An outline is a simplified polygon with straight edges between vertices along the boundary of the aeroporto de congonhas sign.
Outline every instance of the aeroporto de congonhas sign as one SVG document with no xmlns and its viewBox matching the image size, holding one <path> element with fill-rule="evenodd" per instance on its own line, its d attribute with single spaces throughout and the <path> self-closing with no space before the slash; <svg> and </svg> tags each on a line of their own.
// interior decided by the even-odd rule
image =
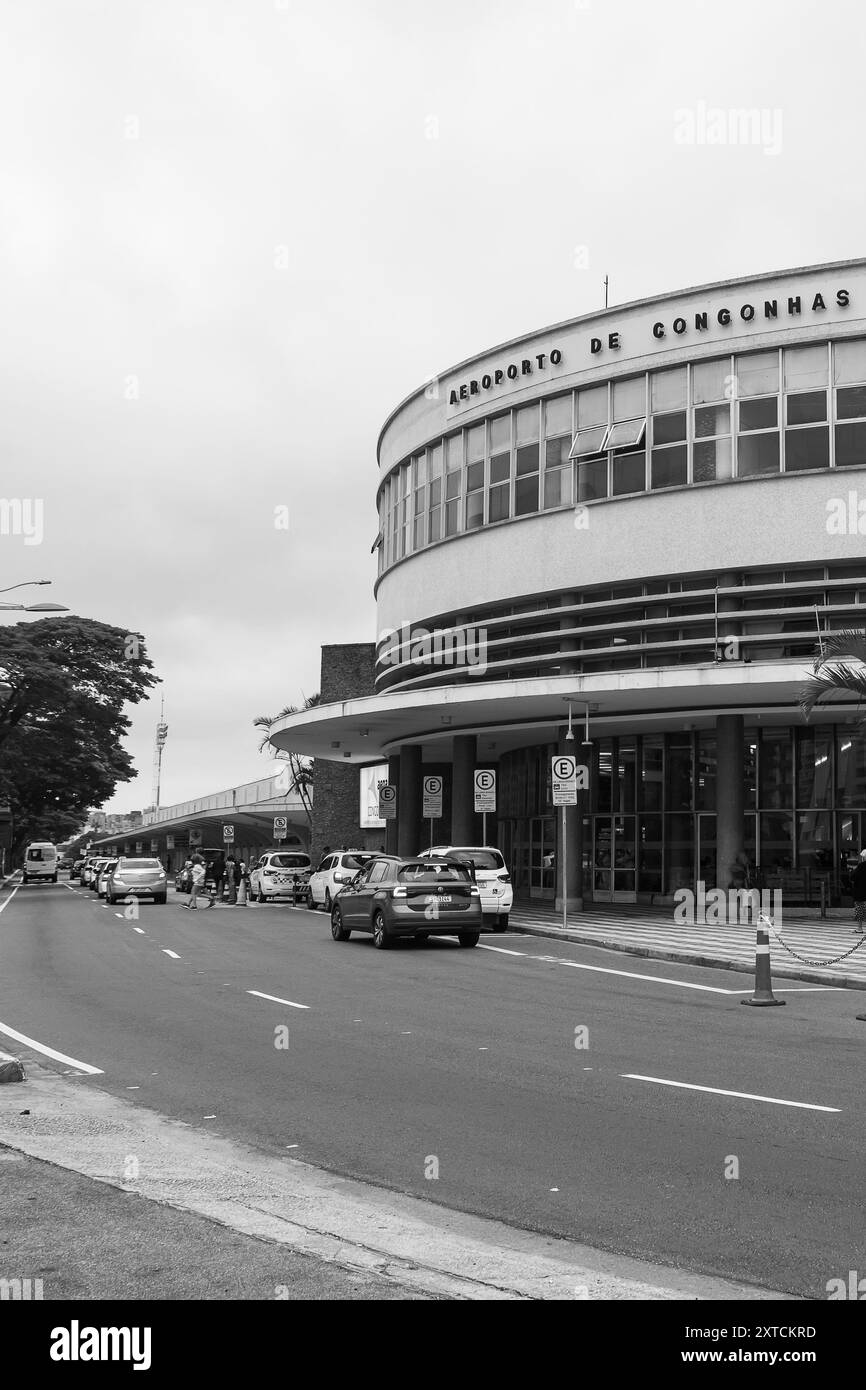
<svg viewBox="0 0 866 1390">
<path fill-rule="evenodd" d="M 866 268 L 857 268 L 845 283 L 830 284 L 816 276 L 764 281 L 733 288 L 728 294 L 684 296 L 679 310 L 673 300 L 669 311 L 662 300 L 621 312 L 626 322 L 617 324 L 615 308 L 595 317 L 599 322 L 587 326 L 577 324 L 560 343 L 540 353 L 525 349 L 526 355 L 488 364 L 473 377 L 446 386 L 449 412 L 488 393 L 500 394 L 502 390 L 528 384 L 527 379 L 579 370 L 600 358 L 614 358 L 617 353 L 638 357 L 682 339 L 720 341 L 740 336 L 743 331 L 761 331 L 808 321 L 837 323 L 851 316 L 857 279 L 863 279 L 866 290 Z"/>
</svg>

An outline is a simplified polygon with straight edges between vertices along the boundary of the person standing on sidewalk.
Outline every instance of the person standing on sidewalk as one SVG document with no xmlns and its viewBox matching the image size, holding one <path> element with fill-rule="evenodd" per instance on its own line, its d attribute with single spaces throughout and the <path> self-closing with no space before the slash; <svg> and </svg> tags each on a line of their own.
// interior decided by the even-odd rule
<svg viewBox="0 0 866 1390">
<path fill-rule="evenodd" d="M 866 848 L 860 851 L 859 861 L 852 876 L 852 893 L 854 901 L 854 913 L 857 924 L 854 931 L 860 934 L 864 934 L 864 921 L 866 921 Z"/>
<path fill-rule="evenodd" d="M 214 881 L 214 889 L 216 901 L 221 903 L 223 895 L 223 887 L 226 871 L 226 862 L 223 854 L 221 851 L 211 864 L 211 871 Z"/>
<path fill-rule="evenodd" d="M 192 866 L 192 884 L 189 901 L 187 907 L 192 910 L 197 910 L 197 897 L 203 894 L 208 898 L 208 907 L 213 906 L 215 899 L 207 893 L 206 882 L 206 868 L 201 855 L 194 855 Z"/>
</svg>

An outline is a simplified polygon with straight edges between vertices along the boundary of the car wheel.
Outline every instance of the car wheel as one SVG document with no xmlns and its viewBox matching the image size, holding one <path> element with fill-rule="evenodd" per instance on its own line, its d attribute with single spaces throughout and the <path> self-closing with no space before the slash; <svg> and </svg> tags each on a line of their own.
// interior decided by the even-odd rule
<svg viewBox="0 0 866 1390">
<path fill-rule="evenodd" d="M 331 933 L 334 940 L 340 942 L 347 941 L 350 937 L 351 931 L 344 926 L 340 908 L 337 905 L 333 910 L 331 916 Z"/>
<path fill-rule="evenodd" d="M 332 910 L 332 902 L 330 892 L 327 887 L 325 890 L 324 902 L 323 907 L 326 912 L 330 914 Z"/>
<path fill-rule="evenodd" d="M 154 897 L 154 903 L 161 905 L 166 905 L 167 901 L 167 893 L 162 895 Z"/>
<path fill-rule="evenodd" d="M 474 947 L 478 944 L 480 933 L 476 931 L 474 932 L 462 932 L 458 934 L 459 947 L 470 948 Z"/>
<path fill-rule="evenodd" d="M 382 911 L 378 910 L 375 915 L 373 921 L 373 943 L 376 948 L 382 950 L 390 948 L 392 941 L 391 937 L 387 930 L 384 917 Z"/>
<path fill-rule="evenodd" d="M 260 885 L 257 891 L 256 898 L 257 903 L 264 905 L 267 901 L 266 897 L 263 892 L 261 885 Z"/>
<path fill-rule="evenodd" d="M 112 894 L 106 894 L 106 901 L 109 906 L 114 906 L 117 901 L 116 897 Z"/>
<path fill-rule="evenodd" d="M 55 873 L 52 880 L 53 884 L 58 882 L 58 875 Z"/>
</svg>

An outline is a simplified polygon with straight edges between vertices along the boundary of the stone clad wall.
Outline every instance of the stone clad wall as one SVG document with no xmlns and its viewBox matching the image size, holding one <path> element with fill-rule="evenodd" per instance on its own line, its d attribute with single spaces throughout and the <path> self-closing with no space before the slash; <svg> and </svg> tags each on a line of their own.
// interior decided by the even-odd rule
<svg viewBox="0 0 866 1390">
<path fill-rule="evenodd" d="M 356 848 L 377 849 L 385 846 L 385 829 L 361 830 L 359 822 L 360 777 L 358 766 L 318 758 L 315 763 L 313 819 L 311 843 L 311 855 L 314 866 L 318 865 L 325 849 Z M 322 646 L 320 691 L 322 703 L 327 704 L 374 694 L 374 665 L 375 643 Z"/>
</svg>

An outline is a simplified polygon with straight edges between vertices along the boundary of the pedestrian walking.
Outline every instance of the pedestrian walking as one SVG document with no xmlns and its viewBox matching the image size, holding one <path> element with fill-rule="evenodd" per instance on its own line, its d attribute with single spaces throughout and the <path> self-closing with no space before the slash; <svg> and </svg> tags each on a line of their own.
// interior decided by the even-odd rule
<svg viewBox="0 0 866 1390">
<path fill-rule="evenodd" d="M 180 877 L 181 883 L 181 890 L 188 893 L 191 891 L 193 862 L 191 857 L 187 857 L 182 868 Z"/>
<path fill-rule="evenodd" d="M 223 895 L 223 887 L 226 871 L 226 861 L 221 851 L 214 860 L 211 866 L 211 871 L 214 881 L 214 891 L 217 902 L 221 902 Z"/>
<path fill-rule="evenodd" d="M 192 862 L 191 876 L 192 880 L 189 900 L 186 906 L 191 910 L 198 910 L 197 898 L 203 895 L 207 897 L 207 907 L 213 907 L 215 899 L 208 893 L 206 885 L 206 867 L 201 855 L 194 855 Z"/>
<path fill-rule="evenodd" d="M 863 934 L 866 920 L 866 848 L 860 851 L 859 861 L 852 876 L 852 893 L 854 901 L 854 913 L 857 924 L 855 928 L 856 933 Z"/>
<path fill-rule="evenodd" d="M 234 906 L 237 902 L 237 862 L 232 854 L 226 861 L 226 881 L 228 897 L 228 903 Z"/>
</svg>

